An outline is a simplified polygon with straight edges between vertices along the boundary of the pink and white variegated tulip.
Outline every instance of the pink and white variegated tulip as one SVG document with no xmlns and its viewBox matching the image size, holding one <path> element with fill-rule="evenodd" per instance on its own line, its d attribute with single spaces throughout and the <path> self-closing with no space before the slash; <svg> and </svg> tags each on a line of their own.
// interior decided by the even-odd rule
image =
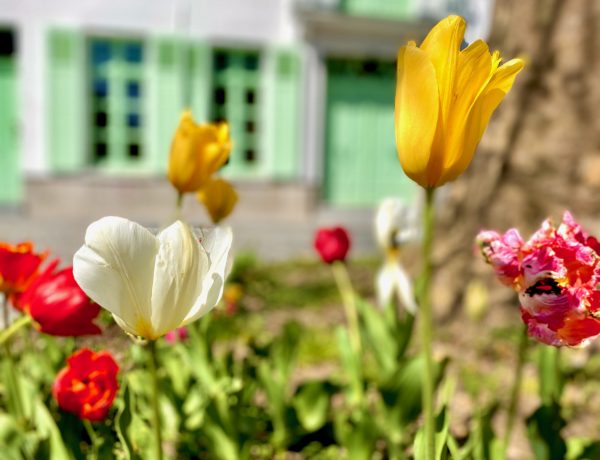
<svg viewBox="0 0 600 460">
<path fill-rule="evenodd" d="M 600 284 L 600 245 L 596 239 L 586 234 L 569 212 L 565 212 L 560 226 L 556 229 L 550 220 L 546 220 L 541 227 L 527 242 L 523 241 L 517 230 L 512 229 L 503 234 L 492 231 L 481 231 L 476 239 L 486 261 L 491 264 L 501 282 L 511 287 L 518 293 L 522 318 L 528 328 L 529 335 L 543 343 L 556 346 L 586 346 L 592 338 L 600 335 L 600 292 L 597 288 Z"/>
</svg>

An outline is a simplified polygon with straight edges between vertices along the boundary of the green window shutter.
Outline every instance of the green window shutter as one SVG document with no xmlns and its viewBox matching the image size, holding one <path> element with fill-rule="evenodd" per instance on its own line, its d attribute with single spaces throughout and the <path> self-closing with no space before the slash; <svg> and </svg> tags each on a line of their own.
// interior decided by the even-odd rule
<svg viewBox="0 0 600 460">
<path fill-rule="evenodd" d="M 14 54 L 0 56 L 0 101 L 2 101 L 2 108 L 0 112 L 0 184 L 0 204 L 16 204 L 22 197 L 22 180 L 19 161 L 19 152 L 17 142 L 17 89 Z M 7 39 L 4 37 L 0 37 L 0 39 Z"/>
<path fill-rule="evenodd" d="M 146 109 L 146 142 L 152 170 L 159 172 L 165 172 L 166 168 L 171 141 L 183 110 L 190 107 L 189 90 L 186 86 L 192 84 L 189 80 L 189 45 L 182 39 L 171 37 L 156 37 L 149 40 L 148 83 L 148 89 Z"/>
<path fill-rule="evenodd" d="M 146 92 L 144 70 L 144 60 L 145 50 L 142 41 L 133 39 L 118 39 L 110 37 L 90 37 L 87 42 L 89 68 L 88 73 L 88 101 L 90 126 L 89 147 L 91 163 L 104 172 L 113 173 L 128 173 L 132 174 L 147 171 L 149 160 L 143 137 L 144 118 L 143 113 L 143 103 Z"/>
<path fill-rule="evenodd" d="M 70 172 L 82 168 L 87 162 L 85 143 L 86 136 L 85 95 L 85 73 L 84 42 L 82 34 L 75 30 L 60 29 L 50 31 L 48 43 L 48 105 L 48 129 L 47 133 L 50 157 L 48 162 L 55 172 Z"/>
<path fill-rule="evenodd" d="M 342 10 L 348 14 L 359 16 L 365 16 L 386 18 L 399 19 L 410 19 L 414 15 L 413 0 L 342 0 Z"/>
<path fill-rule="evenodd" d="M 262 56 L 258 51 L 252 50 L 226 49 L 218 49 L 213 52 L 213 70 L 211 99 L 212 105 L 211 120 L 225 120 L 229 123 L 233 148 L 227 165 L 223 168 L 223 172 L 227 177 L 251 179 L 261 176 L 265 162 L 265 153 L 263 149 L 263 113 L 262 108 L 264 103 L 260 75 Z"/>
<path fill-rule="evenodd" d="M 211 90 L 212 74 L 213 70 L 212 65 L 212 50 L 209 44 L 204 42 L 195 42 L 190 45 L 190 54 L 191 58 L 190 67 L 190 80 L 189 85 L 192 111 L 196 120 L 203 122 L 209 121 L 211 116 Z"/>
<path fill-rule="evenodd" d="M 265 167 L 267 174 L 271 177 L 279 179 L 290 179 L 298 176 L 300 164 L 299 158 L 300 124 L 300 115 L 301 111 L 300 100 L 301 68 L 301 61 L 299 53 L 294 49 L 279 49 L 271 52 L 270 66 L 267 71 L 265 91 L 268 95 L 265 111 L 265 117 L 268 121 L 268 125 L 265 130 L 265 147 L 268 157 L 268 163 Z"/>
</svg>

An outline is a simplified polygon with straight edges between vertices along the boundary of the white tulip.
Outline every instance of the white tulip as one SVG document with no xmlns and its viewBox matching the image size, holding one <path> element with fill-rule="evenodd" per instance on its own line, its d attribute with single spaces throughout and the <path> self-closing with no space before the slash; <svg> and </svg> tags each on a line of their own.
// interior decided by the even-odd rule
<svg viewBox="0 0 600 460">
<path fill-rule="evenodd" d="M 73 273 L 76 281 L 89 297 L 112 314 L 119 326 L 130 334 L 154 340 L 172 330 L 196 320 L 211 310 L 218 302 L 222 294 L 229 250 L 232 242 L 231 229 L 218 228 L 204 231 L 199 240 L 187 224 L 177 221 L 156 235 L 137 223 L 118 217 L 105 217 L 91 224 L 86 231 L 85 243 L 74 256 Z"/>
<path fill-rule="evenodd" d="M 410 217 L 409 209 L 401 200 L 394 198 L 387 198 L 379 205 L 375 218 L 375 233 L 377 241 L 385 256 L 384 264 L 377 274 L 376 283 L 377 299 L 380 306 L 385 307 L 395 295 L 399 303 L 410 312 L 414 314 L 417 308 L 410 279 L 402 267 L 399 259 L 400 245 L 413 237 L 415 232 L 409 225 Z"/>
</svg>

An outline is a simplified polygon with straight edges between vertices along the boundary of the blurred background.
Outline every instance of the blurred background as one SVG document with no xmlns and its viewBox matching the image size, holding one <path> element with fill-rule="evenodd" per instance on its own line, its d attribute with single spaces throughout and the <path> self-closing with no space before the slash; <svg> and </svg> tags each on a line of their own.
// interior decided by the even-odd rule
<svg viewBox="0 0 600 460">
<path fill-rule="evenodd" d="M 457 358 L 454 372 L 464 381 L 453 403 L 453 432 L 464 434 L 478 402 L 506 397 L 515 363 L 520 321 L 514 292 L 499 285 L 472 246 L 478 230 L 518 227 L 526 239 L 547 215 L 557 220 L 567 208 L 590 234 L 600 233 L 600 0 L 220 0 L 152 0 L 0 0 L 0 239 L 14 242 L 30 239 L 68 261 L 81 245 L 87 224 L 105 215 L 120 215 L 157 228 L 173 219 L 176 196 L 165 177 L 169 146 L 182 109 L 191 108 L 197 121 L 227 120 L 232 127 L 233 152 L 222 172 L 237 187 L 241 202 L 226 223 L 233 226 L 238 257 L 230 281 L 242 288 L 226 295 L 225 304 L 253 313 L 238 320 L 240 330 L 275 331 L 293 317 L 308 328 L 305 356 L 310 373 L 331 372 L 332 329 L 343 321 L 343 312 L 328 269 L 318 265 L 311 246 L 316 227 L 341 223 L 350 230 L 353 241 L 351 272 L 353 283 L 362 296 L 373 298 L 373 277 L 381 260 L 359 261 L 359 256 L 375 252 L 371 217 L 380 198 L 397 195 L 417 209 L 420 193 L 404 175 L 397 160 L 393 122 L 396 52 L 408 39 L 421 40 L 436 21 L 452 12 L 468 18 L 466 43 L 483 37 L 506 58 L 525 57 L 527 66 L 492 120 L 467 173 L 439 193 L 439 220 L 435 250 L 434 307 L 437 317 L 435 355 Z M 565 387 L 569 415 L 568 433 L 597 438 L 600 394 L 596 377 L 600 369 L 597 343 L 586 350 L 569 350 L 565 355 L 579 381 Z M 524 418 L 537 407 L 535 368 L 530 362 L 525 369 L 524 400 L 518 409 Z M 197 226 L 211 222 L 191 195 L 183 206 L 186 218 Z M 417 252 L 409 246 L 402 259 L 412 276 L 419 271 Z M 513 459 L 531 458 L 522 426 Z M 587 366 L 587 375 L 575 373 Z M 257 260 L 274 262 L 263 267 Z"/>
<path fill-rule="evenodd" d="M 393 122 L 395 78 L 395 56 L 399 47 L 411 38 L 420 41 L 436 21 L 452 12 L 465 16 L 469 22 L 466 41 L 488 36 L 494 3 L 488 0 L 232 0 L 221 1 L 73 0 L 0 0 L 0 239 L 12 241 L 30 239 L 67 259 L 81 245 L 86 225 L 104 215 L 122 215 L 149 226 L 161 226 L 174 216 L 175 193 L 164 179 L 169 148 L 181 111 L 190 107 L 197 121 L 228 120 L 235 149 L 221 173 L 236 184 L 241 200 L 230 222 L 236 234 L 236 246 L 270 259 L 309 254 L 315 227 L 325 224 L 342 223 L 351 229 L 357 254 L 373 251 L 372 216 L 374 205 L 385 196 L 401 196 L 408 204 L 417 202 L 416 188 L 403 174 L 396 155 Z M 191 196 L 186 199 L 186 217 L 196 225 L 210 222 Z"/>
</svg>

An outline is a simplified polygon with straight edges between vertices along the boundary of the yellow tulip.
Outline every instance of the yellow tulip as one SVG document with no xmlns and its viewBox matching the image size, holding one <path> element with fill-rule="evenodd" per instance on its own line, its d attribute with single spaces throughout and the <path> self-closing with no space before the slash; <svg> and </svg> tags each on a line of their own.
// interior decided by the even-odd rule
<svg viewBox="0 0 600 460">
<path fill-rule="evenodd" d="M 397 82 L 395 100 L 395 134 L 399 158 L 405 173 L 422 187 L 435 188 L 455 179 L 468 167 L 480 140 L 494 111 L 511 88 L 518 73 L 525 66 L 522 59 L 513 59 L 500 66 L 501 59 L 497 51 L 491 54 L 487 44 L 481 40 L 477 40 L 461 51 L 460 49 L 466 25 L 465 20 L 457 16 L 449 16 L 434 26 L 421 45 L 417 47 L 414 41 L 399 49 L 397 64 Z"/>
<path fill-rule="evenodd" d="M 228 159 L 232 146 L 229 136 L 229 128 L 227 123 L 209 124 L 198 124 L 194 122 L 191 112 L 186 110 L 182 116 L 172 142 L 168 168 L 168 177 L 170 181 L 180 194 L 198 191 L 209 179 Z"/>
<path fill-rule="evenodd" d="M 230 183 L 222 179 L 218 178 L 216 179 L 211 179 L 205 184 L 203 188 L 198 191 L 197 196 L 198 200 L 204 204 L 214 224 L 217 224 L 232 212 L 238 200 L 237 193 Z"/>
</svg>

